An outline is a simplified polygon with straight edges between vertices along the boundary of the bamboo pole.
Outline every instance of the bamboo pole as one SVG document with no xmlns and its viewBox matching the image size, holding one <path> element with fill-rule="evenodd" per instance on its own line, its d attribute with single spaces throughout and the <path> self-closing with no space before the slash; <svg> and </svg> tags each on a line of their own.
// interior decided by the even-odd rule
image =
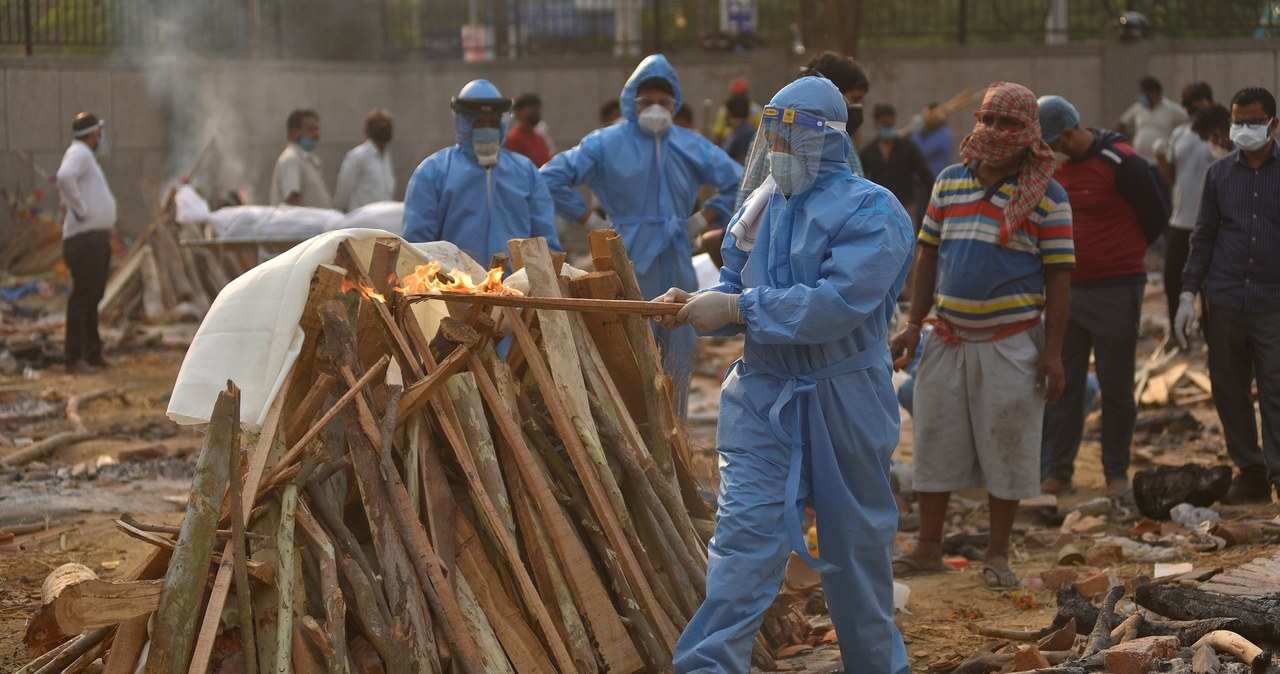
<svg viewBox="0 0 1280 674">
<path fill-rule="evenodd" d="M 276 540 L 279 563 L 277 573 L 278 600 L 276 648 L 274 661 L 276 673 L 292 672 L 292 639 L 294 620 L 294 608 L 296 568 L 295 558 L 294 529 L 298 498 L 298 487 L 296 483 L 290 483 L 284 487 L 281 502 L 281 515 Z"/>
</svg>

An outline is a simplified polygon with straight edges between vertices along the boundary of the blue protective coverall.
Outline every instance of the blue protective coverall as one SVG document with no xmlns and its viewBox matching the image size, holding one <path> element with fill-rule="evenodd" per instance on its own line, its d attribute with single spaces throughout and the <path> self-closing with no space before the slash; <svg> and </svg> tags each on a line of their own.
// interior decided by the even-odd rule
<svg viewBox="0 0 1280 674">
<path fill-rule="evenodd" d="M 677 110 L 681 103 L 681 92 L 676 72 L 663 55 L 655 54 L 643 59 L 624 85 L 619 102 L 626 122 L 593 131 L 575 147 L 557 155 L 541 169 L 555 201 L 557 214 L 569 220 L 578 220 L 589 208 L 574 186 L 586 184 L 595 193 L 615 230 L 621 235 L 636 271 L 641 292 L 649 300 L 675 286 L 691 292 L 698 288 L 685 221 L 695 212 L 700 186 L 713 184 L 719 192 L 702 207 L 718 214 L 721 227 L 728 220 L 742 173 L 741 166 L 713 143 L 693 131 L 674 125 L 658 138 L 640 128 L 635 103 L 640 82 L 661 77 L 672 85 Z M 683 411 L 696 348 L 696 333 L 688 326 L 669 330 L 655 326 L 655 335 L 663 351 L 665 368 L 672 374 Z"/>
<path fill-rule="evenodd" d="M 413 173 L 406 192 L 403 238 L 410 242 L 445 241 L 453 243 L 483 266 L 487 266 L 493 254 L 508 251 L 507 241 L 513 238 L 545 237 L 551 250 L 562 250 L 554 224 L 554 205 L 546 184 L 536 166 L 525 156 L 501 148 L 498 163 L 487 169 L 480 165 L 472 148 L 472 131 L 475 119 L 461 112 L 454 112 L 456 143 L 427 157 Z M 506 139 L 507 123 L 501 125 L 501 142 Z M 499 98 L 498 90 L 490 85 L 490 98 Z"/>
<path fill-rule="evenodd" d="M 782 582 L 786 560 L 794 549 L 820 571 L 847 671 L 880 674 L 904 674 L 909 671 L 903 641 L 893 622 L 892 556 L 898 513 L 890 487 L 890 458 L 899 438 L 899 419 L 886 336 L 893 306 L 910 266 L 913 239 L 909 216 L 889 191 L 852 175 L 846 160 L 851 147 L 847 134 L 827 127 L 816 181 L 808 190 L 785 199 L 775 194 L 761 216 L 751 252 L 743 251 L 733 230 L 744 209 L 731 222 L 724 243 L 720 284 L 709 290 L 738 294 L 743 325 L 732 324 L 715 334 L 745 333 L 745 351 L 723 382 L 717 438 L 721 481 L 716 530 L 708 548 L 707 597 L 682 634 L 674 656 L 675 673 L 748 673 L 753 639 Z M 835 122 L 848 118 L 844 100 L 828 80 L 807 76 L 781 89 L 770 105 L 803 110 Z M 800 531 L 800 513 L 808 500 L 816 510 L 821 561 L 809 558 Z"/>
</svg>

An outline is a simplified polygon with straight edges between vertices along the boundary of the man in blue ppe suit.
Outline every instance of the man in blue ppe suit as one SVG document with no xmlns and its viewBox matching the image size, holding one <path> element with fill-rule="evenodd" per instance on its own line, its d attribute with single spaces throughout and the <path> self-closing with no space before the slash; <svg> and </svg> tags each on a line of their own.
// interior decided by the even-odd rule
<svg viewBox="0 0 1280 674">
<path fill-rule="evenodd" d="M 745 350 L 723 382 L 717 442 L 721 483 L 716 530 L 708 549 L 707 596 L 678 641 L 673 664 L 676 673 L 748 673 L 753 639 L 780 586 L 787 558 L 793 550 L 820 572 L 845 663 L 875 674 L 904 674 L 909 670 L 904 645 L 893 621 L 891 558 L 898 514 L 890 486 L 890 459 L 899 437 L 899 417 L 891 377 L 887 331 L 896 298 L 905 281 L 912 254 L 912 230 L 907 213 L 889 191 L 852 175 L 846 159 L 852 144 L 843 129 L 848 107 L 835 86 L 823 77 L 804 77 L 782 88 L 766 108 L 747 170 L 752 176 L 752 161 L 764 163 L 763 181 L 728 225 L 720 284 L 692 296 L 673 288 L 656 301 L 685 303 L 673 322 L 690 324 L 703 334 L 745 334 Z M 810 557 L 800 531 L 801 512 L 808 500 L 816 509 L 821 560 Z"/>
<path fill-rule="evenodd" d="M 452 101 L 456 131 L 456 143 L 433 154 L 422 162 L 412 175 L 406 193 L 403 238 L 412 242 L 444 240 L 453 243 L 482 265 L 488 265 L 493 254 L 507 251 L 507 241 L 513 238 L 545 237 L 553 251 L 561 248 L 554 224 L 554 206 L 545 182 L 534 163 L 522 155 L 501 148 L 508 126 L 506 115 L 513 105 L 492 83 L 482 79 L 469 82 Z"/>
<path fill-rule="evenodd" d="M 727 222 L 742 173 L 741 166 L 710 141 L 690 130 L 672 125 L 672 116 L 682 102 L 676 71 L 662 55 L 651 55 L 642 61 L 624 85 L 620 100 L 625 122 L 599 129 L 586 136 L 579 145 L 556 156 L 542 168 L 559 215 L 592 229 L 616 228 L 635 266 L 640 289 L 646 298 L 652 298 L 672 287 L 693 290 L 698 286 L 693 266 L 691 240 L 712 225 Z M 689 327 L 674 329 L 655 328 L 667 371 L 675 378 L 679 412 L 684 413 L 696 346 L 696 335 Z M 601 203 L 608 221 L 592 211 L 573 186 L 588 185 Z M 714 185 L 719 193 L 693 213 L 701 185 Z"/>
</svg>

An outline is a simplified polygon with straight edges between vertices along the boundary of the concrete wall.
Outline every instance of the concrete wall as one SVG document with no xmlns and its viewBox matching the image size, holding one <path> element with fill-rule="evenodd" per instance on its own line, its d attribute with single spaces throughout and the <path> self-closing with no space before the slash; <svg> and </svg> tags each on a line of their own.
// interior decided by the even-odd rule
<svg viewBox="0 0 1280 674">
<path fill-rule="evenodd" d="M 598 104 L 617 94 L 635 62 L 585 56 L 498 64 L 426 63 L 347 63 L 271 61 L 137 62 L 84 59 L 0 58 L 0 187 L 30 186 L 40 181 L 16 152 L 29 152 L 39 167 L 54 173 L 69 139 L 69 122 L 77 111 L 91 109 L 107 120 L 111 152 L 102 162 L 121 205 L 121 229 L 139 232 L 152 213 L 149 197 L 190 167 L 205 139 L 216 132 L 221 154 L 203 174 L 220 188 L 247 187 L 256 200 L 264 199 L 274 160 L 284 144 L 284 119 L 291 109 L 310 106 L 323 117 L 320 153 L 331 186 L 344 152 L 362 140 L 362 117 L 371 107 L 388 107 L 396 116 L 396 135 L 392 148 L 401 191 L 414 167 L 427 155 L 452 142 L 453 128 L 447 101 L 469 80 L 484 76 L 510 95 L 529 89 L 542 94 L 545 115 L 558 145 L 564 149 L 595 127 Z M 1075 102 L 1087 124 L 1110 125 L 1133 100 L 1137 78 L 1149 72 L 1161 78 L 1175 101 L 1183 84 L 1199 79 L 1210 81 L 1221 100 L 1248 83 L 1280 89 L 1280 46 L 1270 40 L 1182 44 L 977 48 L 875 52 L 862 57 L 874 84 L 867 103 L 893 102 L 904 120 L 931 100 L 944 100 L 964 86 L 980 89 L 995 79 L 1017 81 L 1040 93 L 1057 93 Z M 686 98 L 701 125 L 703 99 L 722 100 L 728 80 L 742 75 L 751 79 L 756 100 L 763 102 L 792 76 L 800 60 L 788 53 L 762 51 L 744 55 L 676 56 Z M 950 121 L 957 140 L 973 125 L 967 110 Z"/>
</svg>

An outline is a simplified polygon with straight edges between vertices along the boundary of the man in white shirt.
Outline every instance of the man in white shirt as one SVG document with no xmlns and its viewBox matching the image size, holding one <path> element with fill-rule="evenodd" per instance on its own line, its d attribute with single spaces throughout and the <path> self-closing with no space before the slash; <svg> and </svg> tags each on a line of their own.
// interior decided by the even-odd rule
<svg viewBox="0 0 1280 674">
<path fill-rule="evenodd" d="M 1156 78 L 1148 76 L 1139 81 L 1138 100 L 1128 108 L 1122 116 L 1116 131 L 1131 137 L 1131 145 L 1137 153 L 1153 165 L 1157 162 L 1156 144 L 1160 141 L 1167 141 L 1174 128 L 1188 120 L 1187 112 L 1179 105 L 1162 96 L 1162 85 Z"/>
<path fill-rule="evenodd" d="M 321 172 L 320 158 L 314 154 L 320 138 L 320 122 L 318 114 L 312 110 L 293 110 L 287 120 L 288 145 L 277 160 L 272 178 L 269 199 L 272 205 L 283 204 L 319 208 L 332 208 L 332 201 Z"/>
<path fill-rule="evenodd" d="M 395 183 L 391 158 L 387 147 L 392 138 L 393 120 L 390 112 L 382 108 L 373 109 L 365 118 L 364 129 L 367 140 L 346 154 L 339 171 L 333 206 L 338 209 L 349 212 L 370 203 L 392 200 Z"/>
<path fill-rule="evenodd" d="M 92 372 L 105 367 L 98 327 L 98 304 L 103 296 L 108 276 L 111 254 L 110 235 L 116 221 L 117 204 L 95 155 L 106 153 L 106 140 L 102 122 L 91 112 L 81 112 L 72 123 L 73 140 L 66 151 L 56 175 L 56 183 L 66 212 L 63 225 L 63 258 L 72 279 L 72 287 L 67 306 L 65 348 L 65 365 L 67 373 L 78 374 Z"/>
</svg>

